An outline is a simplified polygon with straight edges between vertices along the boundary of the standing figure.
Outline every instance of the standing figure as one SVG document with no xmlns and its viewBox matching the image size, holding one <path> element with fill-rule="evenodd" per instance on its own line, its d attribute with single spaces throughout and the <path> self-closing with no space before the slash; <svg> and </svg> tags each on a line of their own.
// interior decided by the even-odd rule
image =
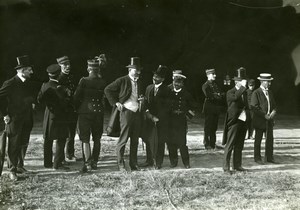
<svg viewBox="0 0 300 210">
<path fill-rule="evenodd" d="M 74 104 L 73 97 L 76 87 L 77 82 L 76 84 L 73 74 L 71 72 L 71 68 L 70 61 L 68 57 L 69 56 L 62 56 L 64 57 L 57 58 L 57 62 L 60 66 L 61 67 L 61 71 L 58 80 L 60 85 L 62 85 L 66 88 L 67 92 L 68 105 L 66 110 L 68 115 L 66 117 L 68 121 L 67 127 L 68 125 L 68 136 L 65 147 L 65 156 L 66 161 L 70 162 L 74 162 L 76 161 L 74 145 L 75 144 L 74 137 L 75 139 L 77 120 L 78 116 L 77 115 Z"/>
<path fill-rule="evenodd" d="M 168 140 L 168 146 L 170 162 L 172 168 L 177 166 L 178 162 L 178 149 L 180 150 L 180 154 L 185 168 L 190 168 L 190 162 L 187 144 L 187 140 L 186 136 L 188 127 L 187 126 L 187 116 L 194 115 L 195 103 L 193 99 L 191 94 L 184 88 L 184 80 L 187 77 L 183 75 L 181 70 L 174 70 L 173 73 L 173 83 L 169 87 L 170 112 L 169 125 L 169 132 L 170 134 Z"/>
<path fill-rule="evenodd" d="M 0 89 L 1 112 L 4 117 L 4 121 L 6 125 L 6 130 L 8 138 L 8 166 L 10 171 L 9 176 L 11 180 L 17 180 L 17 176 L 16 173 L 23 173 L 27 171 L 24 167 L 24 161 L 27 149 L 29 143 L 30 135 L 33 125 L 33 110 L 35 101 L 34 98 L 31 84 L 29 79 L 33 73 L 33 69 L 28 56 L 26 55 L 24 56 L 17 57 L 18 64 L 14 69 L 18 72 L 15 76 L 10 79 L 5 81 Z"/>
<path fill-rule="evenodd" d="M 38 101 L 41 103 L 45 103 L 46 105 L 44 116 L 43 126 L 44 148 L 44 167 L 46 168 L 63 169 L 69 169 L 62 164 L 65 158 L 64 151 L 67 135 L 68 137 L 68 120 L 66 119 L 67 113 L 66 109 L 68 108 L 67 89 L 63 86 L 59 85 L 58 79 L 60 72 L 60 66 L 57 64 L 53 64 L 47 67 L 47 72 L 49 77 L 49 81 L 43 84 L 40 90 L 38 97 Z M 54 160 L 52 163 L 53 153 L 52 149 L 54 139 L 56 142 L 56 150 Z"/>
<path fill-rule="evenodd" d="M 248 89 L 246 90 L 247 92 L 248 103 L 249 115 L 246 117 L 248 118 L 247 122 L 248 138 L 246 139 L 254 139 L 253 134 L 253 125 L 252 121 L 253 115 L 253 111 L 251 111 L 251 106 L 250 108 L 251 103 L 251 99 L 253 91 L 254 91 L 255 85 L 255 81 L 254 79 L 250 79 L 248 82 Z"/>
<path fill-rule="evenodd" d="M 246 77 L 246 70 L 242 67 L 237 70 L 237 75 L 233 79 L 235 82 L 235 87 L 229 90 L 226 95 L 228 108 L 225 118 L 225 126 L 223 136 L 223 145 L 225 145 L 224 152 L 224 159 L 223 170 L 227 173 L 231 173 L 230 168 L 230 164 L 231 154 L 233 150 L 233 169 L 239 171 L 243 171 L 247 170 L 242 167 L 242 151 L 244 146 L 244 142 L 247 130 L 247 126 L 246 122 L 247 120 L 248 104 L 246 89 L 247 80 Z"/>
<path fill-rule="evenodd" d="M 270 90 L 271 82 L 273 79 L 269 73 L 261 73 L 258 79 L 261 83 L 260 87 L 253 92 L 251 100 L 251 108 L 254 114 L 253 117 L 253 126 L 255 130 L 254 155 L 254 161 L 260 164 L 263 164 L 260 151 L 261 149 L 261 143 L 264 132 L 265 134 L 265 162 L 278 163 L 274 160 L 273 153 L 273 147 L 274 139 L 273 134 L 274 118 L 276 114 L 276 105 L 274 97 L 272 91 Z"/>
<path fill-rule="evenodd" d="M 168 95 L 169 89 L 164 83 L 165 75 L 168 67 L 160 65 L 157 70 L 153 72 L 153 84 L 149 85 L 146 89 L 145 96 L 145 106 L 146 112 L 145 131 L 149 134 L 145 136 L 146 140 L 149 144 L 151 152 L 153 159 L 154 166 L 156 169 L 160 169 L 162 165 L 164 157 L 165 145 L 166 141 L 168 137 L 169 112 Z M 153 129 L 156 129 L 157 136 L 155 136 L 155 130 L 153 133 Z"/>
<path fill-rule="evenodd" d="M 215 83 L 216 75 L 215 69 L 209 69 L 207 70 L 206 71 L 207 80 L 202 86 L 202 90 L 205 96 L 205 100 L 203 106 L 203 111 L 205 119 L 204 126 L 204 138 L 203 142 L 205 147 L 205 149 L 215 149 L 216 145 L 216 133 L 218 125 L 218 122 L 219 116 L 223 108 L 224 97 L 224 93 L 220 90 L 216 82 Z"/>
<path fill-rule="evenodd" d="M 142 115 L 141 112 L 141 104 L 143 99 L 141 96 L 143 92 L 142 90 L 141 83 L 139 78 L 142 70 L 139 57 L 131 57 L 131 64 L 127 66 L 128 70 L 128 75 L 119 78 L 114 81 L 105 88 L 105 94 L 109 102 L 112 106 L 116 106 L 120 113 L 120 129 L 121 127 L 120 136 L 116 146 L 117 158 L 117 163 L 120 171 L 125 171 L 125 164 L 124 159 L 125 145 L 130 137 L 130 157 L 129 164 L 132 170 L 139 170 L 137 163 L 137 157 L 138 141 L 141 130 Z"/>
<path fill-rule="evenodd" d="M 99 66 L 98 61 L 94 60 L 87 60 L 88 66 L 87 70 L 89 74 L 88 77 L 83 77 L 80 81 L 74 95 L 74 101 L 77 106 L 78 120 L 78 134 L 80 139 L 82 143 L 82 149 L 84 164 L 81 171 L 86 172 L 92 169 L 95 170 L 97 169 L 97 164 L 99 157 L 101 144 L 100 142 L 103 132 L 104 105 L 104 94 L 105 82 L 100 75 L 100 70 Z M 91 152 L 90 141 L 90 135 L 92 135 L 93 143 L 93 149 Z"/>
</svg>

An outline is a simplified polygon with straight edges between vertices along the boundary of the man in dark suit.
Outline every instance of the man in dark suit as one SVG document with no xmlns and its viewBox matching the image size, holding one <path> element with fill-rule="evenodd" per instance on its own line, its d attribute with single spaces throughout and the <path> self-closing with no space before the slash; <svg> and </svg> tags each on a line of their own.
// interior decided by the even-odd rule
<svg viewBox="0 0 300 210">
<path fill-rule="evenodd" d="M 247 117 L 247 110 L 248 112 L 247 103 L 246 85 L 247 83 L 246 74 L 246 70 L 242 67 L 237 70 L 237 75 L 232 79 L 235 80 L 235 87 L 229 90 L 226 95 L 228 108 L 225 118 L 225 126 L 223 136 L 223 145 L 226 144 L 224 150 L 224 157 L 223 170 L 227 173 L 231 173 L 230 168 L 230 161 L 232 150 L 233 152 L 233 169 L 237 171 L 243 171 L 247 170 L 242 167 L 242 151 L 244 146 L 244 142 L 247 130 L 247 123 L 246 125 Z"/>
<path fill-rule="evenodd" d="M 248 108 L 250 111 L 248 116 L 247 116 L 248 118 L 247 123 L 248 135 L 247 139 L 254 139 L 252 135 L 253 135 L 253 125 L 252 121 L 253 115 L 253 111 L 251 111 L 251 106 L 250 108 L 251 102 L 251 97 L 255 87 L 255 81 L 254 79 L 250 79 L 248 82 L 248 89 L 246 90 L 247 94 L 248 102 Z"/>
<path fill-rule="evenodd" d="M 204 138 L 203 142 L 204 142 L 205 149 L 215 149 L 216 145 L 216 133 L 218 125 L 218 122 L 219 116 L 223 108 L 224 98 L 225 95 L 220 89 L 215 81 L 216 77 L 216 74 L 215 69 L 208 69 L 207 71 L 206 69 L 207 80 L 202 86 L 202 90 L 205 96 L 205 100 L 203 106 L 203 111 L 205 119 L 204 126 Z"/>
<path fill-rule="evenodd" d="M 131 64 L 127 66 L 128 70 L 128 75 L 121 77 L 117 79 L 106 87 L 104 91 L 107 98 L 109 102 L 112 106 L 116 106 L 120 113 L 120 128 L 121 126 L 120 136 L 116 146 L 117 156 L 117 161 L 120 171 L 125 171 L 125 164 L 124 159 L 125 145 L 130 137 L 130 159 L 129 164 L 132 170 L 139 170 L 137 163 L 137 158 L 138 140 L 140 135 L 141 129 L 141 124 L 142 120 L 141 113 L 142 91 L 141 83 L 139 79 L 142 68 L 140 64 L 140 57 L 131 57 Z"/>
<path fill-rule="evenodd" d="M 45 103 L 46 107 L 44 115 L 43 127 L 44 147 L 44 167 L 47 168 L 52 168 L 52 166 L 55 170 L 62 169 L 69 169 L 62 164 L 65 158 L 64 152 L 64 148 L 66 140 L 68 133 L 67 125 L 68 121 L 66 118 L 66 110 L 68 105 L 67 96 L 67 89 L 63 86 L 59 85 L 58 79 L 60 72 L 60 66 L 57 64 L 53 64 L 47 67 L 47 72 L 49 77 L 49 81 L 43 84 L 40 90 L 38 97 L 38 101 L 41 103 Z M 56 140 L 56 150 L 55 154 L 54 161 L 53 163 L 52 161 L 53 152 L 52 151 L 53 141 Z"/>
<path fill-rule="evenodd" d="M 149 85 L 146 89 L 145 96 L 145 108 L 146 116 L 145 127 L 144 129 L 147 134 L 145 136 L 146 140 L 150 145 L 151 151 L 151 155 L 153 158 L 154 166 L 156 169 L 160 169 L 162 165 L 164 157 L 165 145 L 168 135 L 169 112 L 168 97 L 168 87 L 164 83 L 167 67 L 160 65 L 157 70 L 153 72 L 153 84 Z M 152 129 L 156 129 L 157 135 L 158 136 L 154 136 L 156 131 Z"/>
<path fill-rule="evenodd" d="M 68 136 L 65 147 L 65 151 L 66 161 L 70 162 L 74 162 L 76 161 L 74 145 L 75 144 L 74 140 L 76 132 L 77 118 L 78 117 L 76 112 L 75 109 L 73 101 L 73 97 L 77 83 L 76 83 L 73 75 L 71 72 L 71 68 L 70 61 L 68 56 L 62 56 L 64 57 L 57 58 L 57 62 L 60 66 L 61 67 L 61 71 L 58 80 L 60 85 L 64 86 L 66 88 L 68 101 L 68 106 L 66 110 L 67 111 L 68 129 Z"/>
<path fill-rule="evenodd" d="M 264 132 L 266 137 L 265 146 L 265 162 L 276 163 L 273 157 L 273 145 L 274 141 L 273 132 L 274 118 L 276 114 L 276 105 L 273 94 L 270 89 L 271 83 L 273 79 L 269 73 L 262 73 L 258 78 L 261 84 L 259 88 L 254 91 L 251 98 L 251 108 L 254 114 L 253 117 L 253 126 L 255 130 L 254 154 L 254 161 L 260 164 L 263 164 L 260 151 L 261 149 L 261 143 L 263 134 Z"/>
<path fill-rule="evenodd" d="M 100 71 L 99 62 L 96 60 L 87 60 L 88 66 L 87 70 L 89 74 L 88 77 L 83 77 L 80 81 L 74 95 L 74 101 L 77 106 L 78 118 L 78 131 L 79 137 L 82 143 L 82 150 L 84 162 L 81 172 L 85 173 L 91 170 L 96 170 L 99 157 L 101 144 L 100 142 L 102 135 L 103 131 L 104 105 L 104 95 L 105 81 L 101 78 Z M 90 139 L 91 134 L 94 144 L 91 152 Z"/>
<path fill-rule="evenodd" d="M 29 57 L 26 55 L 24 56 L 17 57 L 18 64 L 15 68 L 17 75 L 6 81 L 5 81 L 0 89 L 1 111 L 4 117 L 4 121 L 6 125 L 6 129 L 8 138 L 8 160 L 10 171 L 9 177 L 13 180 L 17 180 L 17 176 L 16 173 L 23 173 L 27 171 L 24 167 L 24 160 L 27 149 L 29 143 L 30 135 L 33 125 L 33 118 L 32 114 L 35 100 L 34 99 L 33 92 L 31 88 L 30 78 L 33 73 L 33 69 L 31 63 L 30 65 Z"/>
</svg>

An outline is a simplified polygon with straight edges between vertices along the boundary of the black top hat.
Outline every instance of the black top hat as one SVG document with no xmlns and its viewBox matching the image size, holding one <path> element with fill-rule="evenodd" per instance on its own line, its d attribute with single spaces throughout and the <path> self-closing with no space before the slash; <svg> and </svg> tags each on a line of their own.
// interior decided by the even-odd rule
<svg viewBox="0 0 300 210">
<path fill-rule="evenodd" d="M 25 67 L 32 67 L 31 63 L 30 62 L 29 56 L 27 55 L 22 55 L 24 56 L 20 56 L 15 59 L 17 59 L 17 63 L 18 63 L 16 67 L 15 66 L 15 70 Z"/>
<path fill-rule="evenodd" d="M 165 78 L 166 73 L 167 69 L 167 67 L 162 65 L 159 65 L 159 66 L 156 71 L 153 71 L 153 74 L 155 74 L 163 78 Z"/>
<path fill-rule="evenodd" d="M 132 68 L 139 69 L 139 70 L 143 69 L 141 66 L 140 62 L 140 58 L 138 57 L 131 57 L 131 61 L 130 65 L 126 66 L 128 68 Z"/>
<path fill-rule="evenodd" d="M 246 69 L 243 67 L 239 67 L 241 68 L 237 69 L 236 73 L 238 74 L 232 79 L 236 81 L 240 81 L 246 79 L 247 79 L 246 73 Z"/>
<path fill-rule="evenodd" d="M 59 65 L 57 64 L 53 64 L 49 66 L 48 66 L 46 70 L 48 74 L 48 75 L 53 76 L 59 74 L 61 69 Z"/>
</svg>

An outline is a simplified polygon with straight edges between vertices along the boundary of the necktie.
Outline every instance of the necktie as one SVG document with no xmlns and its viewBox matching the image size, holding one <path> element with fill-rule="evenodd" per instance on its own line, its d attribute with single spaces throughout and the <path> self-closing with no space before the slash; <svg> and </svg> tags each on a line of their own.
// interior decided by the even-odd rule
<svg viewBox="0 0 300 210">
<path fill-rule="evenodd" d="M 154 95 L 155 97 L 158 91 L 158 87 L 155 87 L 154 90 Z"/>
<path fill-rule="evenodd" d="M 265 94 L 267 99 L 268 105 L 268 107 L 267 114 L 271 113 L 270 112 L 270 106 L 269 95 L 268 90 L 265 90 Z"/>
</svg>

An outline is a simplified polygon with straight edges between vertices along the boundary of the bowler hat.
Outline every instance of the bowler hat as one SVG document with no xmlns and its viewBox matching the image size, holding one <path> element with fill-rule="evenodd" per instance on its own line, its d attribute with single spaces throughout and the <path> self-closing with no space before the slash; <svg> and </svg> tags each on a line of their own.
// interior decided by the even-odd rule
<svg viewBox="0 0 300 210">
<path fill-rule="evenodd" d="M 64 57 L 60 57 L 56 59 L 58 64 L 69 64 L 70 62 L 69 58 L 67 57 L 69 56 L 62 56 Z"/>
<path fill-rule="evenodd" d="M 46 72 L 47 70 L 48 75 L 53 76 L 59 74 L 61 69 L 59 65 L 57 64 L 51 64 L 51 65 L 47 67 Z"/>
<path fill-rule="evenodd" d="M 131 57 L 131 61 L 130 65 L 125 66 L 128 68 L 132 68 L 139 69 L 139 70 L 143 69 L 141 66 L 140 62 L 140 58 L 138 57 Z"/>
<path fill-rule="evenodd" d="M 99 69 L 99 61 L 98 61 L 95 59 L 89 59 L 91 60 L 87 60 L 88 67 L 94 69 Z"/>
<path fill-rule="evenodd" d="M 187 78 L 185 77 L 187 76 L 183 75 L 182 70 L 174 70 L 173 73 L 173 79 L 177 77 L 179 77 L 185 79 Z"/>
<path fill-rule="evenodd" d="M 246 73 L 246 69 L 244 67 L 239 67 L 241 68 L 237 69 L 236 74 L 236 76 L 232 79 L 236 81 L 240 81 L 242 80 L 247 79 Z"/>
<path fill-rule="evenodd" d="M 271 74 L 267 73 L 261 73 L 259 77 L 257 79 L 261 81 L 269 81 L 273 80 L 273 77 L 272 79 Z"/>
<path fill-rule="evenodd" d="M 167 69 L 167 67 L 162 65 L 159 65 L 156 71 L 153 71 L 153 74 L 155 74 L 163 78 L 165 77 Z"/>
<path fill-rule="evenodd" d="M 15 59 L 17 59 L 17 63 L 18 63 L 16 67 L 15 66 L 15 70 L 25 67 L 32 67 L 32 63 L 31 65 L 29 57 L 28 55 L 22 55 L 24 56 L 20 56 Z"/>
<path fill-rule="evenodd" d="M 207 69 L 206 72 L 207 76 L 209 74 L 215 74 L 215 72 L 216 74 L 215 69 Z"/>
</svg>

